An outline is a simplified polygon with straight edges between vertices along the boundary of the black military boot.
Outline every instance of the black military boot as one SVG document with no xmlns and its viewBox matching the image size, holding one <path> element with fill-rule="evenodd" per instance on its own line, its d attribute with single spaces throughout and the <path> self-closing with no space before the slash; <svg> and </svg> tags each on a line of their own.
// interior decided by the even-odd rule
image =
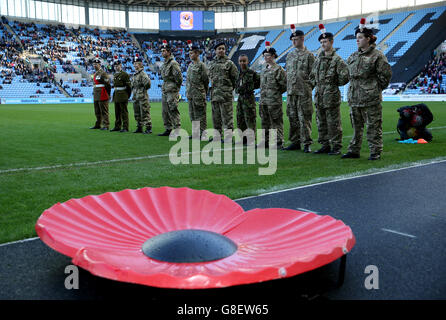
<svg viewBox="0 0 446 320">
<path fill-rule="evenodd" d="M 319 149 L 313 152 L 315 154 L 319 154 L 330 153 L 331 149 L 329 146 L 324 146 Z"/>
<path fill-rule="evenodd" d="M 109 131 L 111 132 L 116 132 L 122 130 L 120 128 L 114 127 L 114 128 Z"/>
<path fill-rule="evenodd" d="M 137 131 L 132 132 L 135 133 L 143 133 L 142 128 L 141 126 L 138 126 L 136 130 Z"/>
<path fill-rule="evenodd" d="M 283 149 L 288 151 L 293 150 L 301 150 L 300 142 L 299 144 L 295 143 L 292 143 L 292 144 L 285 148 Z"/>
<path fill-rule="evenodd" d="M 96 126 L 95 124 L 95 126 L 88 128 L 91 129 L 100 129 L 100 126 Z"/>
<path fill-rule="evenodd" d="M 340 149 L 335 149 L 331 150 L 328 154 L 329 155 L 340 155 L 341 153 Z"/>
<path fill-rule="evenodd" d="M 305 145 L 304 148 L 303 152 L 306 153 L 311 153 L 311 150 L 310 145 Z"/>
<path fill-rule="evenodd" d="M 128 128 L 123 128 L 123 129 L 119 131 L 122 133 L 124 133 L 129 131 Z"/>
<path fill-rule="evenodd" d="M 160 134 L 157 135 L 159 136 L 169 136 L 172 130 L 168 129 L 166 129 L 165 132 L 164 132 Z"/>
<path fill-rule="evenodd" d="M 150 127 L 146 127 L 146 130 L 142 133 L 147 134 L 151 134 L 152 133 L 152 129 Z"/>
<path fill-rule="evenodd" d="M 348 152 L 341 157 L 342 159 L 351 158 L 360 158 L 360 155 L 356 153 Z"/>
<path fill-rule="evenodd" d="M 380 160 L 380 154 L 371 154 L 369 158 L 367 159 L 370 160 Z"/>
</svg>

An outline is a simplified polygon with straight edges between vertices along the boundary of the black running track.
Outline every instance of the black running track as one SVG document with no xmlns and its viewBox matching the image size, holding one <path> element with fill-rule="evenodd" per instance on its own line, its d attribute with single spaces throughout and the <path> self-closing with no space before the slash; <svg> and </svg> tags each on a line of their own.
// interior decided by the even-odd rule
<svg viewBox="0 0 446 320">
<path fill-rule="evenodd" d="M 167 304 L 170 308 L 162 309 L 169 313 L 176 313 L 177 307 L 187 303 L 191 306 L 215 305 L 217 309 L 226 304 L 268 304 L 271 308 L 276 302 L 292 309 L 296 301 L 321 300 L 381 300 L 420 299 L 441 300 L 446 298 L 446 161 L 360 177 L 319 184 L 260 196 L 242 199 L 236 201 L 245 209 L 277 207 L 308 210 L 321 214 L 327 214 L 343 221 L 353 229 L 357 242 L 352 251 L 348 253 L 345 280 L 341 287 L 335 287 L 339 272 L 340 260 L 318 269 L 298 276 L 256 284 L 209 290 L 184 290 L 162 289 L 118 282 L 97 277 L 80 268 L 78 289 L 67 290 L 64 285 L 66 275 L 64 268 L 72 263 L 69 258 L 54 251 L 38 240 L 0 246 L 0 300 L 27 300 L 145 300 L 145 305 L 155 307 Z M 378 289 L 366 289 L 366 278 L 371 275 L 364 271 L 371 265 L 376 266 L 378 272 Z"/>
</svg>

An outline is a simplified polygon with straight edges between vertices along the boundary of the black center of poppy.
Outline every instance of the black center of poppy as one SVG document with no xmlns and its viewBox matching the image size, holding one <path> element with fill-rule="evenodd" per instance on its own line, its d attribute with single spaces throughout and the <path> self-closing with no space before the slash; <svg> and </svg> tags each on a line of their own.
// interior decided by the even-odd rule
<svg viewBox="0 0 446 320">
<path fill-rule="evenodd" d="M 166 262 L 179 263 L 185 263 L 204 262 L 218 260 L 232 255 L 237 249 L 237 245 L 230 239 L 220 234 L 203 230 L 187 229 L 168 232 L 155 236 L 149 239 L 143 244 L 142 249 L 143 253 L 150 258 Z"/>
</svg>

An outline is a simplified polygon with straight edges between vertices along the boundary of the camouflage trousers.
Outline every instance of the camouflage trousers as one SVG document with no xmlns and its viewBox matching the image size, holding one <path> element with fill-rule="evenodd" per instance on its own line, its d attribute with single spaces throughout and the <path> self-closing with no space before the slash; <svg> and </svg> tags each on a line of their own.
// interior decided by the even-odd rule
<svg viewBox="0 0 446 320">
<path fill-rule="evenodd" d="M 311 137 L 312 118 L 313 110 L 312 99 L 311 95 L 307 96 L 289 95 L 287 98 L 287 107 L 286 112 L 289 119 L 290 124 L 289 139 L 292 143 L 299 145 L 302 141 L 304 145 L 311 145 L 313 141 Z"/>
<path fill-rule="evenodd" d="M 256 129 L 256 106 L 255 99 L 254 95 L 247 97 L 241 97 L 239 94 L 236 110 L 237 126 L 242 132 L 249 128 L 255 131 Z"/>
<path fill-rule="evenodd" d="M 105 101 L 94 101 L 94 109 L 96 120 L 95 127 L 99 128 L 100 127 L 104 127 L 109 128 L 109 104 L 108 100 L 103 100 Z"/>
<path fill-rule="evenodd" d="M 283 144 L 283 113 L 282 104 L 278 105 L 269 105 L 262 103 L 259 106 L 259 112 L 261 119 L 262 128 L 265 132 L 265 142 L 269 142 L 269 129 L 277 129 L 277 144 L 279 145 Z"/>
<path fill-rule="evenodd" d="M 166 130 L 172 130 L 181 127 L 180 114 L 178 108 L 179 96 L 179 92 L 168 92 L 162 94 L 162 115 L 164 126 Z"/>
<path fill-rule="evenodd" d="M 114 127 L 120 129 L 122 125 L 122 128 L 128 130 L 129 128 L 128 110 L 127 105 L 128 107 L 128 102 L 116 102 L 114 103 L 115 109 L 115 123 Z"/>
<path fill-rule="evenodd" d="M 189 114 L 191 121 L 199 121 L 200 123 L 200 136 L 202 135 L 203 131 L 207 128 L 206 101 L 205 97 L 201 98 L 197 97 L 190 97 L 189 99 L 188 97 L 189 109 Z"/>
<path fill-rule="evenodd" d="M 316 104 L 316 117 L 318 129 L 318 142 L 324 147 L 331 147 L 332 150 L 340 150 L 342 147 L 342 129 L 341 120 L 340 105 L 335 106 L 331 106 L 324 108 Z"/>
<path fill-rule="evenodd" d="M 134 114 L 135 120 L 137 124 L 137 126 L 143 128 L 144 126 L 147 128 L 151 129 L 152 127 L 150 112 L 150 105 L 148 99 L 143 99 L 145 100 L 136 100 L 133 102 Z"/>
<path fill-rule="evenodd" d="M 212 102 L 212 116 L 214 129 L 218 131 L 222 136 L 224 128 L 232 131 L 234 129 L 233 120 L 233 105 L 232 101 L 228 102 Z"/>
<path fill-rule="evenodd" d="M 382 132 L 382 104 L 373 106 L 365 107 L 351 107 L 350 114 L 351 121 L 354 132 L 348 148 L 348 152 L 359 154 L 361 149 L 364 126 L 365 123 L 367 126 L 367 138 L 370 154 L 374 154 L 381 155 L 383 147 Z"/>
</svg>

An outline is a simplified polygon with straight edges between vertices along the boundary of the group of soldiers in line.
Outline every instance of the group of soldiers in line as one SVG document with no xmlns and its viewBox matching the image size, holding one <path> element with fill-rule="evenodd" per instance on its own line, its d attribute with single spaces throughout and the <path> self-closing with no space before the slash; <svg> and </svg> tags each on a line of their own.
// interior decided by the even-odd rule
<svg viewBox="0 0 446 320">
<path fill-rule="evenodd" d="M 225 42 L 218 42 L 215 46 L 215 57 L 207 67 L 200 59 L 201 50 L 188 41 L 191 62 L 187 70 L 186 89 L 190 119 L 200 123 L 200 131 L 189 138 L 208 139 L 203 135 L 206 128 L 206 97 L 210 89 L 213 126 L 220 134 L 223 142 L 232 141 L 233 121 L 233 90 L 238 94 L 236 113 L 237 127 L 243 132 L 247 129 L 256 130 L 256 106 L 254 90 L 260 87 L 259 113 L 265 134 L 256 147 L 299 150 L 310 153 L 312 144 L 311 131 L 313 110 L 312 92 L 315 88 L 315 106 L 320 148 L 313 153 L 319 154 L 340 155 L 342 146 L 341 97 L 339 87 L 349 82 L 348 98 L 351 122 L 354 132 L 347 151 L 341 158 L 359 158 L 361 148 L 364 126 L 367 125 L 367 139 L 370 151 L 369 160 L 380 160 L 383 147 L 382 136 L 382 90 L 388 86 L 392 75 L 391 68 L 384 54 L 376 48 L 376 38 L 371 29 L 366 28 L 364 17 L 355 32 L 358 49 L 345 61 L 333 50 L 334 35 L 326 31 L 323 25 L 319 25 L 321 50 L 316 58 L 304 45 L 305 34 L 291 25 L 291 40 L 294 48 L 288 53 L 286 60 L 286 71 L 276 63 L 277 53 L 268 41 L 262 54 L 266 64 L 260 75 L 248 67 L 248 56 L 241 54 L 238 59 L 240 71 L 226 55 Z M 152 133 L 149 102 L 147 91 L 150 87 L 150 79 L 143 70 L 142 60 L 136 56 L 134 64 L 136 72 L 131 79 L 122 69 L 119 61 L 115 61 L 114 96 L 116 119 L 115 126 L 111 131 L 128 132 L 127 101 L 133 91 L 135 119 L 137 123 L 136 133 Z M 162 84 L 162 115 L 165 131 L 158 136 L 168 136 L 181 126 L 178 108 L 179 92 L 182 82 L 181 68 L 172 55 L 170 46 L 164 41 L 161 51 L 164 62 L 161 67 Z M 93 129 L 108 130 L 108 104 L 110 88 L 109 78 L 101 68 L 99 60 L 94 60 L 94 104 L 97 121 Z M 284 148 L 282 94 L 287 91 L 286 113 L 290 122 L 289 139 L 291 144 Z M 269 129 L 277 129 L 276 145 L 270 144 Z M 241 144 L 250 144 L 244 135 Z"/>
</svg>

